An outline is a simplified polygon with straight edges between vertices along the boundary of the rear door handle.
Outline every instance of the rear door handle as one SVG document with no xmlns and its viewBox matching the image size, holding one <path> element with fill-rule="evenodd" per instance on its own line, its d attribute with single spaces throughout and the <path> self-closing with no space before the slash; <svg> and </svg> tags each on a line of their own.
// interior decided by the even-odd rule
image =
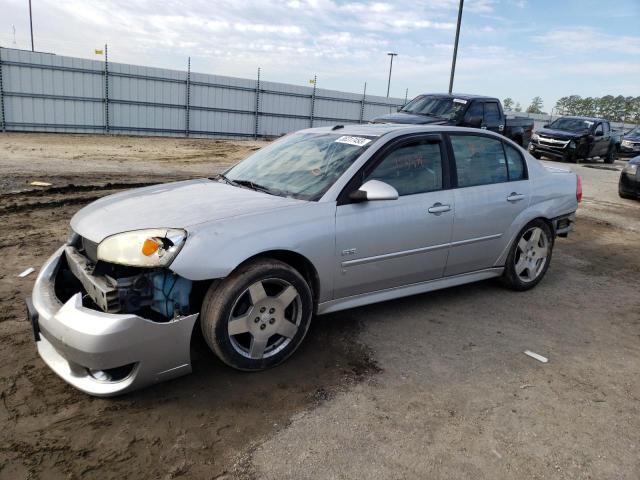
<svg viewBox="0 0 640 480">
<path fill-rule="evenodd" d="M 427 209 L 429 213 L 438 215 L 444 212 L 450 211 L 451 209 L 450 205 L 445 205 L 438 202 Z"/>
<path fill-rule="evenodd" d="M 525 197 L 525 195 L 523 194 L 519 194 L 515 192 L 513 192 L 507 197 L 507 201 L 512 202 L 516 202 L 524 199 Z"/>
</svg>

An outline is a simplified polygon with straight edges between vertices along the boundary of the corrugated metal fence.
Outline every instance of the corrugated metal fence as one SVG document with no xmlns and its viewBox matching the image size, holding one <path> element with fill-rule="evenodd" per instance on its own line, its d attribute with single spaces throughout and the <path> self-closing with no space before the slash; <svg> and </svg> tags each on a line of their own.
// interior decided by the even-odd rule
<svg viewBox="0 0 640 480">
<path fill-rule="evenodd" d="M 53 55 L 0 47 L 0 120 L 3 131 L 35 131 L 81 133 L 111 133 L 145 135 L 254 137 L 276 136 L 303 128 L 341 123 L 362 123 L 376 116 L 392 112 L 405 102 L 401 99 L 366 95 L 366 90 L 359 94 L 328 90 L 312 87 L 262 81 L 259 74 L 255 80 L 190 72 L 190 63 L 187 72 Z"/>
</svg>

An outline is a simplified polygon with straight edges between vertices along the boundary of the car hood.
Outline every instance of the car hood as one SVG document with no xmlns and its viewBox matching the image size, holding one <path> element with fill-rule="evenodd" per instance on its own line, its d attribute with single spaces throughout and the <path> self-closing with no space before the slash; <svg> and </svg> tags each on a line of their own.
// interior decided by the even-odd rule
<svg viewBox="0 0 640 480">
<path fill-rule="evenodd" d="M 102 198 L 88 205 L 76 213 L 71 220 L 71 227 L 78 234 L 94 242 L 99 242 L 108 236 L 127 231 L 151 228 L 187 228 L 194 225 L 226 218 L 259 213 L 302 203 L 305 201 L 276 196 L 207 179 L 192 180 L 151 186 L 122 192 Z"/>
<path fill-rule="evenodd" d="M 621 138 L 624 140 L 626 140 L 636 142 L 640 142 L 640 135 L 626 135 Z"/>
<path fill-rule="evenodd" d="M 576 139 L 587 135 L 587 132 L 572 132 L 552 129 L 546 128 L 542 128 L 538 130 L 537 129 L 536 133 L 551 138 L 565 140 Z"/>
<path fill-rule="evenodd" d="M 412 124 L 436 124 L 441 125 L 447 123 L 447 120 L 427 116 L 399 112 L 397 113 L 389 114 L 378 117 L 372 120 L 373 123 L 389 123 Z"/>
</svg>

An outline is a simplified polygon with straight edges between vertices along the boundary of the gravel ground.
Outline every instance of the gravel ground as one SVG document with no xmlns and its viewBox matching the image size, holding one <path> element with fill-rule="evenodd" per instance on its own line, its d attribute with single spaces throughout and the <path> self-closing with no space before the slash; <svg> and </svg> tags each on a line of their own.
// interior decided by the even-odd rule
<svg viewBox="0 0 640 480">
<path fill-rule="evenodd" d="M 640 258 L 639 254 L 640 203 L 617 198 L 618 171 L 572 165 L 583 177 L 585 200 L 578 213 L 577 230 L 567 239 L 558 239 L 548 276 L 534 291 L 513 293 L 490 281 L 379 304 L 317 318 L 304 345 L 286 364 L 255 375 L 228 370 L 209 352 L 198 334 L 193 340 L 194 374 L 115 399 L 96 399 L 77 392 L 57 378 L 38 358 L 21 301 L 31 289 L 35 274 L 19 280 L 16 275 L 30 265 L 37 268 L 65 237 L 69 217 L 84 204 L 98 197 L 131 186 L 212 174 L 260 147 L 262 142 L 2 133 L 0 137 L 0 245 L 4 268 L 0 274 L 0 419 L 0 478 L 198 478 L 348 479 L 353 478 L 521 478 L 634 479 L 640 478 Z M 551 358 L 544 365 L 522 354 L 526 348 Z M 54 184 L 39 189 L 28 185 L 33 179 Z"/>
</svg>

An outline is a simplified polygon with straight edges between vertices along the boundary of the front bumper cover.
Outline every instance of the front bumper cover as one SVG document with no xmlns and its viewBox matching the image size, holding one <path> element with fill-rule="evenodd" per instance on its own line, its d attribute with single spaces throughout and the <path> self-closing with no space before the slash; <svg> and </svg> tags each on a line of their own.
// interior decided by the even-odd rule
<svg viewBox="0 0 640 480">
<path fill-rule="evenodd" d="M 65 247 L 61 247 L 43 266 L 36 280 L 33 291 L 31 316 L 37 315 L 33 330 L 39 332 L 39 338 L 36 342 L 38 351 L 44 362 L 61 378 L 78 389 L 95 396 L 113 396 L 166 380 L 191 373 L 190 346 L 191 334 L 198 314 L 180 317 L 164 323 L 155 322 L 133 314 L 111 314 L 83 307 L 81 293 L 74 294 L 64 305 L 55 297 L 54 282 Z M 126 365 L 133 365 L 130 373 L 124 378 L 114 381 L 100 381 L 90 374 L 89 370 L 107 370 L 122 367 Z"/>
</svg>

